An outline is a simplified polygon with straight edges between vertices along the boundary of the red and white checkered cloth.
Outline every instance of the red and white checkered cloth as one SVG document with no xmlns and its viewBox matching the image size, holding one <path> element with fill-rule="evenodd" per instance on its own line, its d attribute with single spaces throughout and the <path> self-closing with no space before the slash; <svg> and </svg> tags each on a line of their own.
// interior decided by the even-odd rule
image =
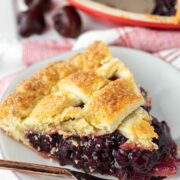
<svg viewBox="0 0 180 180">
<path fill-rule="evenodd" d="M 156 56 L 165 61 L 166 61 L 180 70 L 180 32 L 176 31 L 172 31 L 152 30 L 143 28 L 123 27 L 119 27 L 114 29 L 104 30 L 99 30 L 87 32 L 83 34 L 76 40 L 69 39 L 53 40 L 29 40 L 31 39 L 22 40 L 21 42 L 11 43 L 4 42 L 4 44 L 1 44 L 0 51 L 0 94 L 2 94 L 5 89 L 11 82 L 19 73 L 23 69 L 35 63 L 52 56 L 66 52 L 71 50 L 75 50 L 83 48 L 87 46 L 96 40 L 102 40 L 109 44 L 119 46 L 123 46 L 138 49 L 152 53 Z"/>
</svg>

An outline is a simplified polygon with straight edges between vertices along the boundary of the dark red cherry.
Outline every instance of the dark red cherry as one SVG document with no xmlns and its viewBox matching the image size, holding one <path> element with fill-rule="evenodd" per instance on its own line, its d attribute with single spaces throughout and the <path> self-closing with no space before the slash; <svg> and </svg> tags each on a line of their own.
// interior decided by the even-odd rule
<svg viewBox="0 0 180 180">
<path fill-rule="evenodd" d="M 49 10 L 51 7 L 51 0 L 24 0 L 25 4 L 28 6 L 30 11 L 35 11 L 35 12 L 40 14 L 45 12 Z"/>
<path fill-rule="evenodd" d="M 62 35 L 62 36 L 75 38 L 76 37 L 80 34 L 82 25 L 81 18 L 79 14 L 73 6 L 65 6 L 61 9 L 60 9 L 59 13 L 54 16 L 53 18 L 54 22 L 54 26 L 57 32 Z"/>
<path fill-rule="evenodd" d="M 43 33 L 46 27 L 45 20 L 43 16 L 40 16 L 36 17 L 32 15 L 29 11 L 27 11 L 19 13 L 18 17 L 19 33 L 21 36 L 26 37 L 27 37 L 33 34 L 39 34 Z"/>
<path fill-rule="evenodd" d="M 24 0 L 24 3 L 28 6 L 30 6 L 32 4 L 33 0 Z"/>
</svg>

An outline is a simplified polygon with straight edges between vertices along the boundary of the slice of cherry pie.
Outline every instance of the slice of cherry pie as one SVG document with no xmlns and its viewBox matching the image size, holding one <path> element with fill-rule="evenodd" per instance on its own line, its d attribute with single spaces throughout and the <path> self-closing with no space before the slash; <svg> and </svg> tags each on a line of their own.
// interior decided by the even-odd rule
<svg viewBox="0 0 180 180">
<path fill-rule="evenodd" d="M 97 172 L 112 175 L 124 180 L 144 180 L 161 179 L 164 177 L 176 175 L 177 163 L 176 157 L 177 151 L 177 147 L 170 135 L 170 130 L 166 122 L 160 122 L 149 114 L 151 102 L 145 90 L 136 85 L 133 76 L 127 67 L 118 59 L 113 57 L 107 46 L 101 42 L 97 42 L 86 49 L 84 53 L 80 53 L 70 59 L 53 63 L 33 76 L 19 84 L 15 91 L 0 104 L 0 127 L 10 136 L 42 154 L 59 161 L 61 165 L 71 164 L 77 168 L 82 169 L 86 172 Z"/>
</svg>

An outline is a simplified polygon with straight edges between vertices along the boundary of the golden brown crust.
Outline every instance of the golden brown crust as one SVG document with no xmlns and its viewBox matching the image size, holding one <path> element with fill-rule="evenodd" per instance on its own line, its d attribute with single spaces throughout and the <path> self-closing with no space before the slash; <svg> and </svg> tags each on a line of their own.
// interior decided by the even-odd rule
<svg viewBox="0 0 180 180">
<path fill-rule="evenodd" d="M 71 63 L 77 67 L 79 67 L 83 70 L 95 70 L 100 67 L 102 66 L 102 60 L 104 60 L 104 58 L 110 57 L 111 59 L 112 55 L 112 54 L 109 49 L 104 43 L 100 42 L 97 42 L 88 47 L 83 54 L 81 53 L 78 54 L 73 57 L 70 61 L 70 63 Z"/>
<path fill-rule="evenodd" d="M 35 107 L 30 115 L 31 119 L 32 117 L 34 118 L 42 121 L 47 119 L 51 117 L 55 117 L 57 115 L 62 113 L 62 112 L 65 108 L 77 105 L 79 103 L 78 99 L 72 96 L 68 93 L 65 93 L 61 94 L 51 94 L 47 96 L 44 97 Z"/>
<path fill-rule="evenodd" d="M 56 62 L 51 64 L 33 76 L 23 81 L 18 87 L 17 85 L 16 91 L 6 98 L 4 102 L 0 106 L 0 119 L 10 114 L 14 115 L 21 119 L 25 118 L 30 114 L 32 110 L 39 100 L 45 96 L 45 95 L 49 94 L 52 88 L 58 81 L 75 72 L 81 69 L 87 69 L 91 68 L 95 69 L 100 66 L 102 58 L 112 55 L 108 48 L 104 43 L 100 42 L 96 42 L 85 51 L 85 53 L 79 54 L 75 56 L 66 62 Z"/>
<path fill-rule="evenodd" d="M 89 123 L 99 129 L 104 129 L 110 132 L 114 131 L 126 116 L 144 103 L 144 99 L 140 93 L 136 88 L 137 88 L 135 84 L 132 79 L 124 79 L 122 78 L 115 81 L 109 83 L 109 84 L 93 95 L 85 108 L 85 116 Z"/>
<path fill-rule="evenodd" d="M 96 73 L 92 71 L 78 71 L 78 72 L 73 74 L 69 76 L 63 80 L 59 82 L 58 87 L 59 90 L 63 90 L 71 93 L 75 95 L 81 99 L 81 101 L 86 102 L 87 102 L 91 95 L 95 92 L 100 89 L 107 84 L 108 84 L 108 80 L 107 80 L 100 76 Z"/>
<path fill-rule="evenodd" d="M 53 63 L 18 85 L 14 93 L 7 97 L 0 105 L 0 126 L 10 135 L 26 144 L 27 144 L 24 134 L 30 130 L 44 132 L 48 132 L 54 130 L 64 134 L 71 134 L 76 133 L 82 136 L 90 134 L 97 135 L 107 133 L 111 133 L 121 125 L 126 117 L 140 107 L 144 103 L 144 99 L 139 90 L 130 71 L 121 61 L 116 58 L 112 58 L 112 55 L 107 46 L 101 42 L 97 42 L 86 49 L 84 53 L 79 53 L 72 58 L 66 61 Z M 149 131 L 153 132 L 153 130 L 149 124 L 137 120 L 134 127 L 137 127 L 136 133 L 131 127 L 132 134 L 138 134 L 143 127 L 149 127 Z M 151 144 L 151 136 L 148 143 Z M 138 143 L 142 141 L 135 139 Z M 129 125 L 127 127 L 123 126 L 128 129 Z"/>
<path fill-rule="evenodd" d="M 11 114 L 22 119 L 23 119 L 29 115 L 33 108 L 42 97 L 46 95 L 50 92 L 52 86 L 57 82 L 58 78 L 57 74 L 52 65 L 50 65 L 32 77 L 28 79 L 23 81 L 18 87 L 17 85 L 16 91 L 6 98 L 2 105 L 1 104 L 2 109 L 3 109 L 1 114 L 0 115 L 0 119 L 2 114 L 4 116 L 6 116 L 9 114 Z"/>
<path fill-rule="evenodd" d="M 152 142 L 153 137 L 154 138 L 158 138 L 158 137 L 157 133 L 155 133 L 153 125 L 152 127 L 149 122 L 153 119 L 152 118 L 142 107 L 139 108 L 124 119 L 123 123 L 119 126 L 119 130 L 124 136 L 128 138 L 128 143 L 132 143 L 139 146 L 144 148 L 145 149 L 156 149 L 157 147 L 157 145 Z"/>
<path fill-rule="evenodd" d="M 180 0 L 177 0 L 176 8 L 176 12 L 177 11 L 175 16 L 174 19 L 174 23 L 176 24 L 180 24 Z"/>
</svg>

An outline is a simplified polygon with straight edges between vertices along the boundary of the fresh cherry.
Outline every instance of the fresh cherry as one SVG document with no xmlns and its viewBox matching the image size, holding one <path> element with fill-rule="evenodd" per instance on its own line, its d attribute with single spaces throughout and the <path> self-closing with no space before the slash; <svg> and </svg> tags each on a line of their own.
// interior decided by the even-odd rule
<svg viewBox="0 0 180 180">
<path fill-rule="evenodd" d="M 24 11 L 26 12 L 21 12 L 18 16 L 19 33 L 21 36 L 26 37 L 27 37 L 33 34 L 39 34 L 43 33 L 46 27 L 45 20 L 43 16 L 40 16 L 36 17 L 32 15 L 29 11 Z"/>
<path fill-rule="evenodd" d="M 82 25 L 81 18 L 79 14 L 73 6 L 65 6 L 61 9 L 60 9 L 59 13 L 54 16 L 53 18 L 54 22 L 54 26 L 57 32 L 62 35 L 66 37 L 70 37 L 74 38 L 78 36 L 80 34 Z"/>
<path fill-rule="evenodd" d="M 28 6 L 30 6 L 32 4 L 33 0 L 24 0 L 24 3 Z"/>
<path fill-rule="evenodd" d="M 37 13 L 41 14 L 47 12 L 51 7 L 51 0 L 24 0 L 25 4 L 28 6 L 30 11 L 35 11 Z"/>
</svg>

